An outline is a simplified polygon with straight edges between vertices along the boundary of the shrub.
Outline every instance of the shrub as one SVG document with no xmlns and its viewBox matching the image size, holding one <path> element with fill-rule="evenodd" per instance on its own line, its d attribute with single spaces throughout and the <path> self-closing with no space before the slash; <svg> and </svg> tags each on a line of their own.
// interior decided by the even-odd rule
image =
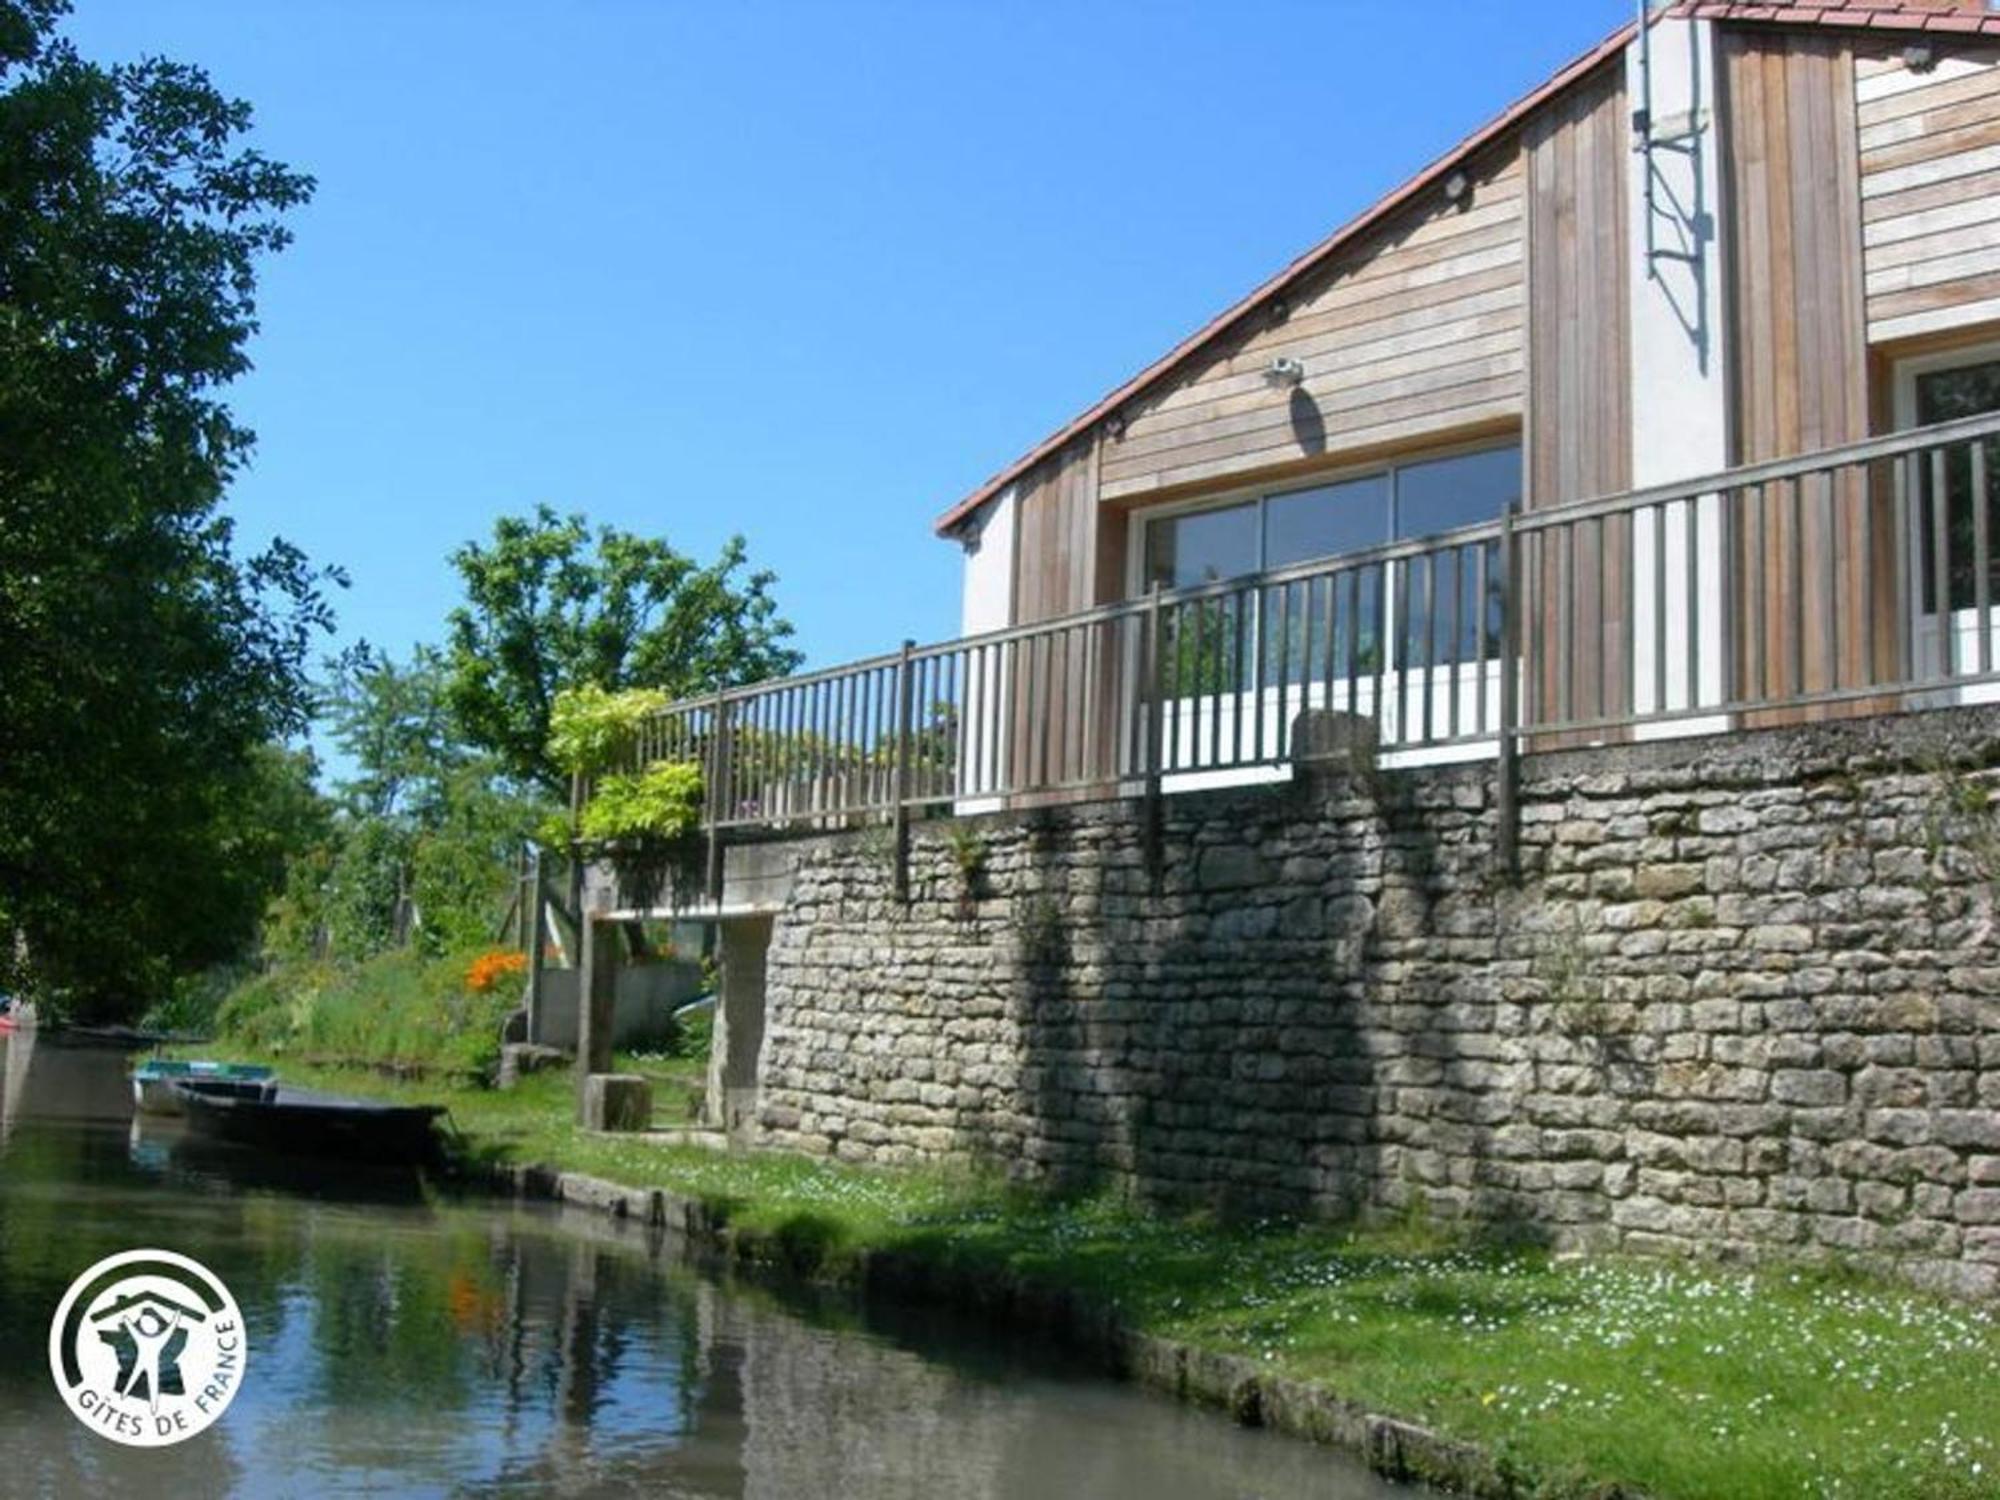
<svg viewBox="0 0 2000 1500">
<path fill-rule="evenodd" d="M 658 762 L 636 773 L 608 775 L 598 782 L 594 796 L 583 811 L 579 830 L 586 840 L 601 842 L 635 841 L 670 843 L 687 838 L 699 828 L 704 788 L 701 767 L 687 762 Z"/>
<path fill-rule="evenodd" d="M 521 974 L 527 969 L 527 955 L 511 950 L 491 950 L 475 957 L 466 970 L 465 985 L 472 993 L 483 995 L 492 993 L 503 979 Z"/>
<path fill-rule="evenodd" d="M 494 992 L 480 994 L 468 989 L 467 958 L 433 960 L 408 950 L 382 954 L 356 965 L 286 965 L 242 984 L 221 1006 L 216 1023 L 221 1036 L 259 1051 L 320 1062 L 460 1074 L 490 1074 L 498 1059 L 501 1025 L 518 1000 L 496 977 Z"/>
</svg>

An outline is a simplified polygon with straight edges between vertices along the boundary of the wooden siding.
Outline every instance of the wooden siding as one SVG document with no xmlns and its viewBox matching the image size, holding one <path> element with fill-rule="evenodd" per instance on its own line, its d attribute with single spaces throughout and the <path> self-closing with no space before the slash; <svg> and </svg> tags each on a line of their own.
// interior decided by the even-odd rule
<svg viewBox="0 0 2000 1500">
<path fill-rule="evenodd" d="M 1631 484 L 1630 311 L 1628 252 L 1630 128 L 1622 65 L 1613 62 L 1548 105 L 1533 119 L 1525 134 L 1528 317 L 1527 414 L 1524 428 L 1526 505 L 1536 509 L 1618 493 Z M 1631 710 L 1632 668 L 1626 602 L 1632 523 L 1621 516 L 1583 529 L 1568 577 L 1568 619 L 1603 623 L 1571 654 L 1567 701 L 1577 717 L 1614 716 Z M 1563 615 L 1562 574 L 1553 548 L 1534 546 L 1527 559 L 1538 600 L 1532 607 L 1547 640 Z M 1546 652 L 1539 682 L 1529 685 L 1546 705 L 1558 701 L 1561 653 Z"/>
<path fill-rule="evenodd" d="M 1848 39 L 1725 30 L 1722 37 L 1732 349 L 1735 461 L 1752 463 L 1861 439 L 1869 430 L 1867 330 L 1861 260 L 1862 220 L 1853 54 Z M 1730 545 L 1738 629 L 1732 666 L 1736 688 L 1747 694 L 1813 691 L 1865 681 L 1863 653 L 1868 640 L 1893 641 L 1893 549 L 1888 493 L 1855 477 L 1824 498 L 1783 487 L 1742 508 Z M 1860 569 L 1872 557 L 1881 629 L 1852 629 L 1871 593 Z M 1834 607 L 1803 609 L 1802 597 L 1824 598 L 1831 579 Z M 1757 724 L 1801 716 L 1749 716 Z"/>
<path fill-rule="evenodd" d="M 1103 555 L 1107 518 L 1097 504 L 1098 454 L 1096 443 L 1086 438 L 1025 475 L 1018 488 L 1013 621 L 1018 624 L 1033 623 L 1082 610 L 1117 595 L 1122 578 L 1122 518 L 1112 539 L 1116 558 Z"/>
<path fill-rule="evenodd" d="M 1294 291 L 1286 318 L 1228 338 L 1171 384 L 1129 407 L 1123 436 L 1105 441 L 1102 453 L 1102 497 L 1132 503 L 1158 492 L 1211 484 L 1217 487 L 1264 470 L 1461 432 L 1519 417 L 1523 401 L 1523 166 L 1518 150 L 1509 150 L 1475 173 L 1470 206 L 1453 208 L 1438 194 L 1344 256 L 1334 271 Z M 1262 373 L 1277 356 L 1300 359 L 1306 382 L 1288 394 L 1266 385 Z"/>
<path fill-rule="evenodd" d="M 1007 754 L 1017 773 L 1044 784 L 1073 783 L 1066 790 L 1013 799 L 1015 806 L 1101 795 L 1115 773 L 1122 656 L 1116 631 L 1071 633 L 1061 639 L 1031 638 L 1006 649 L 1005 675 L 1017 703 Z M 1127 519 L 1123 512 L 1098 504 L 1099 450 L 1096 439 L 1084 439 L 1037 466 L 1018 485 L 1013 623 L 1032 625 L 1124 596 Z"/>
<path fill-rule="evenodd" d="M 2000 319 L 2000 48 L 1941 46 L 1945 54 L 1929 72 L 1915 73 L 1903 63 L 1900 46 L 1875 43 L 1856 59 L 1854 84 L 1859 146 L 1867 321 L 1870 341 L 1881 343 L 1933 334 Z"/>
</svg>

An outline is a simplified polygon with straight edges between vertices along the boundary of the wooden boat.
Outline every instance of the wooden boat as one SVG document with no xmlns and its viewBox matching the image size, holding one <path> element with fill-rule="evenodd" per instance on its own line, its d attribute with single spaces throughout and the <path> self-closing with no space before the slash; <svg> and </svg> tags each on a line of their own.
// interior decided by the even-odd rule
<svg viewBox="0 0 2000 1500">
<path fill-rule="evenodd" d="M 154 1058 L 133 1069 L 131 1080 L 135 1108 L 143 1114 L 178 1115 L 185 1113 L 181 1091 L 185 1087 L 216 1097 L 264 1098 L 276 1089 L 275 1071 L 267 1066 L 215 1062 L 202 1060 L 185 1061 Z"/>
<path fill-rule="evenodd" d="M 446 1111 L 438 1105 L 397 1105 L 280 1086 L 265 1098 L 238 1098 L 216 1095 L 196 1085 L 180 1084 L 182 1102 L 191 1127 L 211 1137 L 271 1150 L 332 1157 L 363 1164 L 402 1164 L 426 1160 L 438 1150 L 433 1124 Z"/>
</svg>

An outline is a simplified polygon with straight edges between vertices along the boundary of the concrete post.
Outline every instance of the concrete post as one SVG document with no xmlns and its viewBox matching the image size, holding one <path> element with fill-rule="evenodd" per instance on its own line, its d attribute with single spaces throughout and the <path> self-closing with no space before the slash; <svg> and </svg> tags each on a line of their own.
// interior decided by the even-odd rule
<svg viewBox="0 0 2000 1500">
<path fill-rule="evenodd" d="M 714 1017 L 705 1115 L 709 1123 L 735 1135 L 745 1133 L 754 1123 L 758 1091 L 758 1066 L 764 1030 L 766 959 L 774 922 L 770 916 L 730 919 L 719 924 L 721 957 L 719 990 Z"/>
<path fill-rule="evenodd" d="M 541 849 L 537 845 L 528 856 L 528 884 L 522 895 L 527 904 L 525 949 L 528 963 L 526 1040 L 533 1044 L 543 1044 L 544 962 L 544 947 L 547 919 L 547 897 Z"/>
<path fill-rule="evenodd" d="M 588 1122 L 587 1100 L 591 1075 L 607 1073 L 611 1070 L 613 1029 L 618 967 L 619 934 L 615 924 L 602 920 L 596 913 L 582 913 L 581 955 L 582 969 L 579 979 L 577 1070 L 577 1106 L 579 1123 Z"/>
</svg>

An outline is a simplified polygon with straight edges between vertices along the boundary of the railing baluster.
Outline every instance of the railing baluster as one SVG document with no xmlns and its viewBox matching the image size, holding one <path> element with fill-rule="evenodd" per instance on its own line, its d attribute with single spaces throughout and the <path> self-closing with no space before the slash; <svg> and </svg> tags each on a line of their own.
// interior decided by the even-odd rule
<svg viewBox="0 0 2000 1500">
<path fill-rule="evenodd" d="M 1568 723 L 1572 716 L 1572 681 L 1574 654 L 1573 579 L 1574 526 L 1562 526 L 1557 537 L 1557 645 L 1556 718 L 1558 723 Z"/>
<path fill-rule="evenodd" d="M 1799 695 L 1806 691 L 1806 654 L 1805 650 L 1807 577 L 1804 556 L 1804 540 L 1806 517 L 1803 491 L 1799 478 L 1792 478 L 1787 484 L 1790 512 L 1790 529 L 1789 594 L 1791 603 L 1790 642 L 1790 672 L 1791 692 Z"/>
<path fill-rule="evenodd" d="M 1221 765 L 1223 684 L 1229 679 L 1225 670 L 1225 648 L 1224 639 L 1227 633 L 1227 622 L 1223 613 L 1226 606 L 1219 596 L 1216 602 L 1212 678 L 1211 713 L 1208 764 Z M 1197 756 L 1197 764 L 1203 764 Z"/>
<path fill-rule="evenodd" d="M 1488 597 L 1489 582 L 1488 571 L 1489 544 L 1483 540 L 1475 545 L 1475 575 L 1473 595 L 1474 627 L 1473 677 L 1474 683 L 1474 735 L 1484 737 L 1488 720 L 1486 680 Z"/>
<path fill-rule="evenodd" d="M 1386 673 L 1389 669 L 1389 617 L 1388 598 L 1391 563 L 1376 564 L 1371 612 L 1373 619 L 1373 664 L 1371 668 L 1371 713 L 1375 721 L 1378 743 L 1387 743 Z"/>
<path fill-rule="evenodd" d="M 1982 439 L 1970 442 L 1970 503 L 1972 507 L 1974 564 L 1974 600 L 1977 636 L 1977 670 L 1982 676 L 1992 671 L 1992 646 L 1990 624 L 1990 578 L 1989 499 L 1987 492 L 1986 444 Z"/>
<path fill-rule="evenodd" d="M 1440 554 L 1433 550 L 1423 556 L 1425 657 L 1421 679 L 1422 705 L 1422 742 L 1427 743 L 1433 739 L 1433 715 L 1438 651 L 1437 620 L 1438 615 L 1436 578 Z"/>
<path fill-rule="evenodd" d="M 1282 759 L 1286 730 L 1285 723 L 1287 704 L 1288 661 L 1291 641 L 1291 585 L 1279 585 L 1279 624 L 1277 646 L 1277 675 L 1278 705 L 1272 759 Z M 1260 683 L 1256 713 L 1257 730 L 1257 760 L 1264 760 L 1264 715 Z M 1268 652 L 1259 651 L 1260 658 L 1268 660 Z"/>
<path fill-rule="evenodd" d="M 1619 573 L 1623 583 L 1621 607 L 1620 642 L 1620 671 L 1612 674 L 1611 701 L 1626 716 L 1637 712 L 1637 611 L 1635 520 L 1632 513 L 1627 513 L 1617 525 L 1621 540 L 1615 545 L 1619 558 Z M 1607 653 L 1607 672 L 1611 668 Z"/>
<path fill-rule="evenodd" d="M 1656 505 L 1647 509 L 1648 530 L 1653 558 L 1654 581 L 1653 594 L 1653 648 L 1654 662 L 1652 706 L 1655 712 L 1662 714 L 1668 712 L 1670 701 L 1668 691 L 1667 577 L 1666 558 L 1667 525 L 1665 505 Z"/>
<path fill-rule="evenodd" d="M 1395 590 L 1395 668 L 1397 675 L 1397 705 L 1396 734 L 1398 744 L 1409 744 L 1411 739 L 1411 716 L 1409 712 L 1409 690 L 1412 673 L 1412 652 L 1410 648 L 1410 607 L 1412 559 L 1404 558 L 1399 563 L 1400 572 Z"/>
<path fill-rule="evenodd" d="M 1339 604 L 1339 585 L 1342 574 L 1335 572 L 1325 575 L 1325 611 L 1322 646 L 1322 707 L 1331 711 L 1334 699 L 1333 687 L 1336 675 L 1337 620 Z"/>
<path fill-rule="evenodd" d="M 1930 452 L 1930 512 L 1932 520 L 1932 562 L 1939 647 L 1940 675 L 1946 679 L 1956 675 L 1952 602 L 1950 594 L 1946 455 L 1940 447 Z"/>
<path fill-rule="evenodd" d="M 1828 687 L 1837 690 L 1842 684 L 1841 659 L 1839 644 L 1840 547 L 1836 519 L 1833 474 L 1820 475 L 1818 515 L 1825 559 L 1825 587 L 1822 602 L 1822 628 L 1827 659 L 1825 676 Z"/>
<path fill-rule="evenodd" d="M 1689 498 L 1683 506 L 1685 569 L 1685 640 L 1688 707 L 1694 709 L 1700 701 L 1699 656 L 1700 618 L 1699 498 Z"/>
<path fill-rule="evenodd" d="M 1899 646 L 1896 656 L 1899 680 L 1907 684 L 1915 679 L 1914 601 L 1921 597 L 1921 589 L 1915 580 L 1915 568 L 1920 565 L 1913 521 L 1920 461 L 1915 454 L 1903 455 L 1898 465 L 1900 481 L 1893 486 L 1894 554 L 1897 563 L 1894 574 L 1896 615 L 1895 624 Z"/>
<path fill-rule="evenodd" d="M 1449 642 L 1449 670 L 1447 736 L 1452 740 L 1459 738 L 1461 677 L 1460 662 L 1463 654 L 1462 625 L 1462 607 L 1464 587 L 1464 550 L 1454 547 L 1449 553 L 1451 561 L 1451 604 Z"/>
</svg>

